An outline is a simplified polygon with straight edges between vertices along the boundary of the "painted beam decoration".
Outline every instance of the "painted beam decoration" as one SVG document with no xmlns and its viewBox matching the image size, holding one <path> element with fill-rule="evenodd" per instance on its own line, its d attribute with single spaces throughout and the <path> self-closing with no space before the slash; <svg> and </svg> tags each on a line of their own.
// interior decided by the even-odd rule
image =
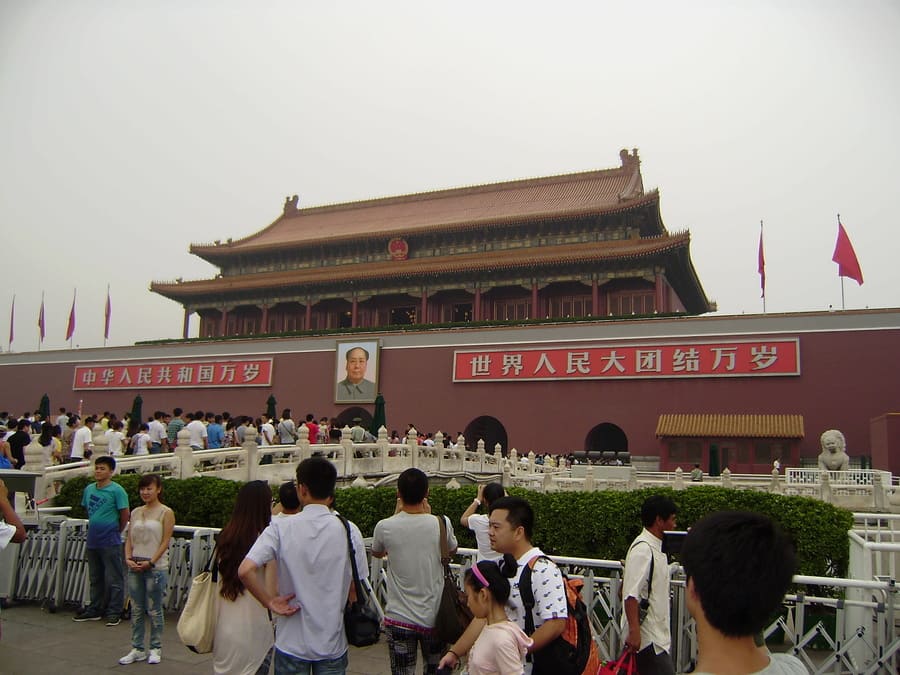
<svg viewBox="0 0 900 675">
<path fill-rule="evenodd" d="M 219 361 L 173 361 L 135 364 L 101 364 L 75 367 L 73 389 L 80 390 L 149 389 L 172 388 L 210 388 L 271 386 L 274 361 L 270 358 L 258 359 L 227 360 Z"/>
<path fill-rule="evenodd" d="M 593 346 L 482 350 L 458 350 L 454 352 L 453 382 L 535 381 L 546 380 L 597 380 L 777 376 L 800 376 L 799 338 L 749 341 L 628 344 Z"/>
</svg>

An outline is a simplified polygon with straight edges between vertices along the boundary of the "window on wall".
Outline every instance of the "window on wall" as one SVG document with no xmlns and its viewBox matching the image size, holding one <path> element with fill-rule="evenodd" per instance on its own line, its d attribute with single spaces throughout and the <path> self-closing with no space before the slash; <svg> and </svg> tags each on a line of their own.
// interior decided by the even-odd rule
<svg viewBox="0 0 900 675">
<path fill-rule="evenodd" d="M 673 440 L 669 442 L 669 460 L 679 462 L 692 466 L 701 462 L 702 452 L 702 443 L 698 440 Z"/>
<path fill-rule="evenodd" d="M 782 442 L 776 441 L 756 441 L 754 444 L 754 462 L 757 464 L 770 464 L 776 459 L 782 459 L 785 448 Z"/>
<path fill-rule="evenodd" d="M 390 313 L 390 323 L 394 325 L 411 325 L 417 322 L 417 317 L 416 308 L 413 306 L 408 306 L 406 307 L 401 307 L 393 308 Z"/>
<path fill-rule="evenodd" d="M 645 314 L 652 314 L 655 310 L 655 293 L 652 291 L 640 290 L 642 291 L 621 291 L 610 294 L 608 305 L 609 314 L 618 315 Z"/>
<path fill-rule="evenodd" d="M 498 320 L 524 320 L 529 318 L 531 306 L 531 302 L 529 298 L 528 300 L 518 300 L 498 301 L 495 305 L 495 314 L 494 318 Z"/>
<path fill-rule="evenodd" d="M 590 315 L 592 311 L 592 300 L 590 295 L 580 295 L 578 296 L 562 296 L 550 298 L 548 303 L 549 307 L 549 315 L 555 318 L 578 317 L 584 317 Z"/>
<path fill-rule="evenodd" d="M 472 314 L 473 308 L 472 303 L 462 303 L 460 304 L 454 304 L 452 310 L 452 321 L 457 323 L 462 322 L 468 322 L 472 320 Z"/>
</svg>

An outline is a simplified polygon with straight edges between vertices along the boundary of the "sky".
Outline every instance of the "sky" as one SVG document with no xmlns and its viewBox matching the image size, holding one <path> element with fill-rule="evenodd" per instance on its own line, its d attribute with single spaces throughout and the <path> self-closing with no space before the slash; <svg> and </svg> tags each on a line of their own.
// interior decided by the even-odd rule
<svg viewBox="0 0 900 675">
<path fill-rule="evenodd" d="M 77 290 L 75 347 L 102 347 L 107 285 L 112 303 L 110 346 L 182 335 L 182 306 L 148 291 L 151 280 L 212 278 L 219 270 L 187 252 L 190 244 L 251 235 L 279 217 L 286 195 L 299 194 L 301 207 L 618 166 L 620 148 L 639 148 L 645 189 L 660 188 L 662 218 L 670 232 L 691 231 L 693 263 L 719 315 L 762 312 L 756 261 L 761 219 L 764 223 L 768 313 L 841 309 L 841 286 L 833 256 L 839 213 L 860 261 L 866 282 L 844 281 L 846 309 L 900 307 L 900 234 L 894 197 L 900 175 L 900 3 L 895 1 L 613 2 L 335 2 L 200 0 L 0 0 L 0 228 L 5 244 L 0 302 L 0 348 L 8 350 L 7 319 L 15 295 L 14 352 L 35 351 L 39 345 L 37 319 L 43 294 L 47 335 L 40 349 L 67 349 L 66 322 Z"/>
</svg>

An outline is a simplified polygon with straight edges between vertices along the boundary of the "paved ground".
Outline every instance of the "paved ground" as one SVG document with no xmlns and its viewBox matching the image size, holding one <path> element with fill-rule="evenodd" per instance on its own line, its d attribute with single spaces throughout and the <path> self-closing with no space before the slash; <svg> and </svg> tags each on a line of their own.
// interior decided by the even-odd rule
<svg viewBox="0 0 900 675">
<path fill-rule="evenodd" d="M 180 643 L 175 629 L 177 615 L 167 616 L 163 639 L 162 662 L 158 667 L 140 663 L 127 666 L 118 666 L 118 659 L 130 650 L 130 624 L 126 621 L 115 627 L 106 627 L 102 621 L 78 623 L 73 622 L 74 608 L 64 608 L 53 614 L 42 610 L 36 603 L 14 604 L 2 611 L 2 637 L 0 641 L 0 675 L 86 675 L 105 672 L 134 673 L 154 671 L 159 674 L 210 673 L 212 668 L 212 655 L 198 655 L 191 652 Z M 383 637 L 378 644 L 365 648 L 351 648 L 348 673 L 355 675 L 386 675 L 390 673 L 386 643 Z"/>
</svg>

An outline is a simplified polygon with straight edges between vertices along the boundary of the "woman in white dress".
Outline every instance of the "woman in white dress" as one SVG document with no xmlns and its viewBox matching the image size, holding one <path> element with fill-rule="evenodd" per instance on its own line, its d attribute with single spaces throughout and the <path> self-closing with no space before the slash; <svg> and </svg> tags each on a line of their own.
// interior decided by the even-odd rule
<svg viewBox="0 0 900 675">
<path fill-rule="evenodd" d="M 244 485 L 238 493 L 232 516 L 219 535 L 216 546 L 220 584 L 220 599 L 213 650 L 214 660 L 214 673 L 224 675 L 262 675 L 268 674 L 274 642 L 274 631 L 268 611 L 244 587 L 238 576 L 238 567 L 255 541 L 271 520 L 272 492 L 265 481 L 253 481 Z M 274 570 L 267 566 L 258 571 L 272 593 L 276 595 Z"/>
</svg>

